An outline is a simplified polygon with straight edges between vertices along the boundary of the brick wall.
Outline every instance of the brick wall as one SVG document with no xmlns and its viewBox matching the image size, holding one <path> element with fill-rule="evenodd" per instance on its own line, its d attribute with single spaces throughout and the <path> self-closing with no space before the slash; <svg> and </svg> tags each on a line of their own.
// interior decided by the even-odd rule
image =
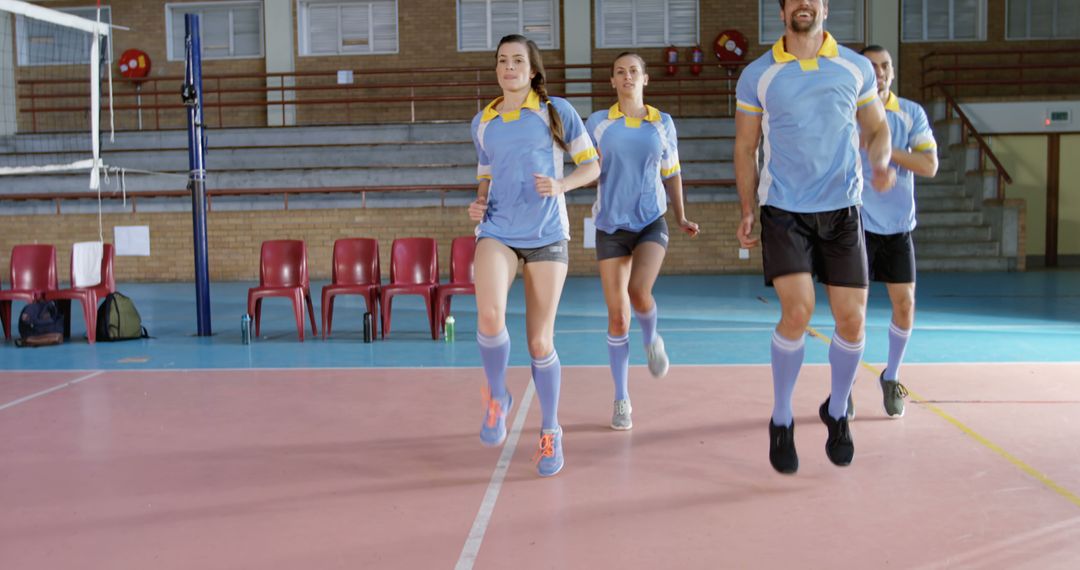
<svg viewBox="0 0 1080 570">
<path fill-rule="evenodd" d="M 262 211 L 258 212 L 210 212 L 208 225 L 211 279 L 215 280 L 257 280 L 260 243 L 267 239 L 305 239 L 308 249 L 309 272 L 313 279 L 329 279 L 333 241 L 343 237 L 373 237 L 379 240 L 384 279 L 388 281 L 391 241 L 398 237 L 424 236 L 437 238 L 440 250 L 440 266 L 444 280 L 449 270 L 450 243 L 455 236 L 471 235 L 474 227 L 463 207 L 429 208 Z M 151 237 L 151 257 L 117 257 L 115 271 L 118 282 L 194 281 L 191 213 L 163 213 L 107 214 L 103 218 L 105 240 L 111 243 L 114 226 L 149 225 Z M 669 254 L 663 272 L 673 274 L 760 272 L 760 251 L 755 249 L 751 261 L 738 260 L 735 236 L 739 210 L 734 203 L 688 204 L 688 216 L 702 226 L 702 234 L 693 240 L 673 232 Z M 61 224 L 48 216 L 13 216 L 4 218 L 4 231 L 0 237 L 0 267 L 8 267 L 12 245 L 20 243 L 50 243 L 56 245 L 61 279 L 67 280 L 72 242 L 93 240 L 98 236 L 97 215 L 65 214 Z M 596 275 L 595 251 L 581 247 L 582 218 L 590 213 L 590 205 L 573 205 L 568 208 L 572 232 L 570 273 L 577 275 Z"/>
</svg>

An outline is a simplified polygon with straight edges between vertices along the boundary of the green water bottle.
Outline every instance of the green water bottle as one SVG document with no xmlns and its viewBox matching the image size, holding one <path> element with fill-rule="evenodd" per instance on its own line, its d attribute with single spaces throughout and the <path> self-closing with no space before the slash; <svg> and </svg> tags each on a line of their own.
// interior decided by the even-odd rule
<svg viewBox="0 0 1080 570">
<path fill-rule="evenodd" d="M 449 342 L 454 341 L 455 333 L 455 320 L 453 316 L 449 315 L 445 320 L 445 324 L 444 341 Z"/>
</svg>

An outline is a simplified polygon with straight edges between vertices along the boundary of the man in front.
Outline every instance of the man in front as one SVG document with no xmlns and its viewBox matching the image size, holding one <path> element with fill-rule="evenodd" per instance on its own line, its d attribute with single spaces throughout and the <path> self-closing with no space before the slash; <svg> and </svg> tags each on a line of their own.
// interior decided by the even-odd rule
<svg viewBox="0 0 1080 570">
<path fill-rule="evenodd" d="M 859 155 L 860 131 L 867 148 L 874 189 L 885 190 L 895 182 L 895 171 L 890 168 L 891 144 L 883 106 L 877 94 L 875 76 L 869 60 L 837 43 L 823 28 L 828 15 L 828 0 L 779 0 L 786 33 L 768 52 L 745 68 L 737 86 L 735 169 L 742 216 L 736 235 L 742 247 L 754 247 L 755 204 L 760 205 L 765 282 L 775 288 L 783 313 L 772 337 L 771 356 L 775 401 L 769 428 L 771 465 L 778 471 L 789 475 L 798 469 L 791 398 L 804 355 L 804 335 L 815 305 L 814 274 L 825 286 L 836 325 L 830 348 L 831 394 L 818 411 L 828 430 L 826 454 L 835 465 L 849 465 L 855 452 L 846 414 L 847 400 L 864 347 L 864 327 L 868 280 L 865 248 L 859 210 L 863 181 Z M 757 158 L 759 144 L 765 157 L 759 172 Z"/>
</svg>

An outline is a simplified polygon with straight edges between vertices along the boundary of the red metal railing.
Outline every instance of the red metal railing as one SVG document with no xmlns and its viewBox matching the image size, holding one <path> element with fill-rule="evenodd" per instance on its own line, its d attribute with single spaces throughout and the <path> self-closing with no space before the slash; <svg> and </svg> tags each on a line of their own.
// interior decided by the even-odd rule
<svg viewBox="0 0 1080 570">
<path fill-rule="evenodd" d="M 204 115 L 210 127 L 257 127 L 272 124 L 310 125 L 409 122 L 438 119 L 467 120 L 499 92 L 492 69 L 472 67 L 353 70 L 354 83 L 337 85 L 337 71 L 208 75 L 203 78 Z M 684 68 L 674 77 L 664 76 L 658 68 L 651 78 L 647 98 L 678 116 L 732 116 L 734 89 L 740 67 L 705 66 L 701 75 L 692 77 Z M 32 78 L 23 76 L 18 79 L 18 107 L 24 132 L 72 131 L 84 128 L 89 97 L 85 79 Z M 185 109 L 179 98 L 180 76 L 152 77 L 140 83 L 114 79 L 113 97 L 119 130 L 138 129 L 142 123 L 152 130 L 183 127 Z M 589 65 L 549 66 L 548 83 L 551 95 L 614 100 L 604 64 Z M 590 78 L 567 78 L 576 70 L 589 71 Z"/>
<path fill-rule="evenodd" d="M 921 88 L 923 101 L 932 94 L 933 89 L 941 87 L 947 88 L 958 97 L 998 97 L 1072 95 L 1080 94 L 1080 58 L 1076 56 L 1079 46 L 1068 48 L 1022 48 L 1006 50 L 935 50 L 920 57 Z M 1041 90 L 1033 90 L 1032 86 L 1040 86 Z"/>
</svg>

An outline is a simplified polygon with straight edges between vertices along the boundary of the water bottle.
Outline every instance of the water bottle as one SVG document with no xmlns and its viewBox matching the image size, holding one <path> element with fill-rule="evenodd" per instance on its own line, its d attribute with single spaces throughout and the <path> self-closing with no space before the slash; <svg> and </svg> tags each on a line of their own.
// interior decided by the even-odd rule
<svg viewBox="0 0 1080 570">
<path fill-rule="evenodd" d="M 372 343 L 372 338 L 373 318 L 372 313 L 366 311 L 363 316 L 363 342 L 368 343 Z"/>
<path fill-rule="evenodd" d="M 448 315 L 445 321 L 445 330 L 444 337 L 445 341 L 449 342 L 454 341 L 455 333 L 455 320 L 453 316 Z"/>
<path fill-rule="evenodd" d="M 251 319 L 250 315 L 246 313 L 242 315 L 241 324 L 241 328 L 242 344 L 246 345 L 250 344 L 251 338 Z"/>
</svg>

